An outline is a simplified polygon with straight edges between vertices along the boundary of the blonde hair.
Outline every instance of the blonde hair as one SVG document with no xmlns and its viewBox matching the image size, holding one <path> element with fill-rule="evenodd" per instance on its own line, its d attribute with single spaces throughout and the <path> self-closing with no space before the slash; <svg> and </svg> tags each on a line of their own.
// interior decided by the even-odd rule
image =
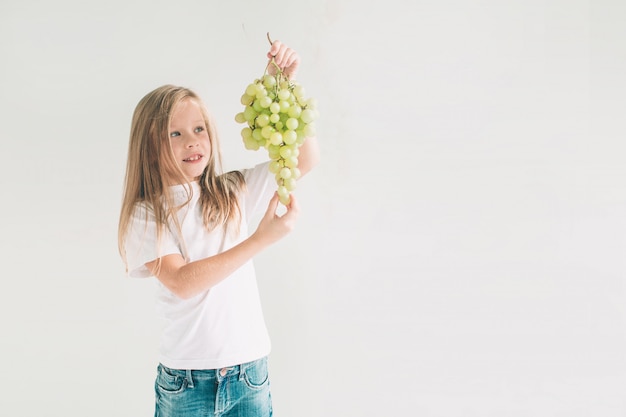
<svg viewBox="0 0 626 417">
<path fill-rule="evenodd" d="M 125 244 L 132 217 L 138 203 L 143 203 L 154 216 L 157 226 L 157 242 L 170 221 L 176 225 L 176 231 L 181 239 L 184 255 L 186 252 L 176 212 L 192 199 L 192 188 L 174 157 L 168 134 L 173 108 L 182 101 L 188 99 L 194 100 L 200 107 L 210 141 L 211 151 L 208 163 L 200 178 L 200 197 L 204 227 L 209 231 L 219 226 L 223 226 L 225 233 L 233 219 L 239 225 L 241 213 L 237 196 L 245 187 L 243 175 L 237 171 L 222 173 L 221 154 L 217 132 L 206 107 L 197 94 L 188 88 L 171 85 L 164 85 L 146 94 L 137 104 L 132 118 L 123 196 L 118 228 L 118 249 L 126 265 L 126 255 Z M 184 184 L 188 194 L 187 201 L 177 207 L 167 190 L 173 179 L 176 184 Z M 146 210 L 146 222 L 148 214 Z"/>
</svg>

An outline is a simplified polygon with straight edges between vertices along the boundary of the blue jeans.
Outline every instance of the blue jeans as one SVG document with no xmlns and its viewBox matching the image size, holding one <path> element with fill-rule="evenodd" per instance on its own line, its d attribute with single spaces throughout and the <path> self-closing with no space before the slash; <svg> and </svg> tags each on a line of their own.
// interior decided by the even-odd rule
<svg viewBox="0 0 626 417">
<path fill-rule="evenodd" d="M 192 417 L 201 416 L 224 417 L 272 417 L 272 407 L 268 374 L 267 357 L 255 361 L 227 368 L 208 370 L 181 370 L 171 369 L 159 364 L 155 384 L 156 401 L 155 412 L 155 417 Z"/>
</svg>

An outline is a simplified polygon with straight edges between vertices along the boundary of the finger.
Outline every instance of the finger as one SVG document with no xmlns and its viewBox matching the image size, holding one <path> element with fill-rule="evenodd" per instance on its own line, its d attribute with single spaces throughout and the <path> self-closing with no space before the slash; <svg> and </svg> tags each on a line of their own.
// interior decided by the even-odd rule
<svg viewBox="0 0 626 417">
<path fill-rule="evenodd" d="M 291 65 L 297 60 L 298 56 L 296 52 L 292 49 L 289 49 L 285 50 L 278 65 L 285 68 L 289 67 Z"/>
<path fill-rule="evenodd" d="M 269 202 L 268 207 L 266 211 L 265 217 L 270 217 L 270 218 L 274 217 L 277 209 L 279 200 L 278 194 L 279 193 L 275 192 Z"/>
<path fill-rule="evenodd" d="M 287 230 L 292 230 L 294 227 L 298 217 L 298 206 L 297 202 L 294 202 L 294 198 L 292 194 L 290 194 L 289 197 L 290 200 L 285 206 L 286 211 L 282 215 L 278 217 L 278 219 L 283 227 L 287 228 Z"/>
<path fill-rule="evenodd" d="M 274 56 L 274 61 L 276 64 L 277 65 L 282 68 L 283 67 L 282 62 L 284 54 L 284 49 L 279 49 Z"/>
<path fill-rule="evenodd" d="M 267 70 L 269 74 L 274 76 L 276 73 L 277 72 L 275 67 L 273 66 L 275 65 L 271 65 L 271 61 L 272 60 L 268 61 L 268 65 Z"/>
<path fill-rule="evenodd" d="M 300 64 L 300 59 L 298 55 L 297 54 L 293 54 L 290 58 L 289 60 L 284 67 L 284 71 L 287 77 L 292 78 L 294 78 L 296 74 Z"/>
<path fill-rule="evenodd" d="M 290 193 L 289 198 L 290 200 L 288 205 L 287 206 L 287 214 L 290 214 L 291 216 L 295 216 L 299 213 L 300 207 L 298 202 L 294 195 L 295 194 Z"/>
<path fill-rule="evenodd" d="M 282 45 L 282 43 L 278 40 L 273 41 L 273 42 L 267 55 L 268 59 L 271 59 L 276 56 L 280 49 Z"/>
</svg>

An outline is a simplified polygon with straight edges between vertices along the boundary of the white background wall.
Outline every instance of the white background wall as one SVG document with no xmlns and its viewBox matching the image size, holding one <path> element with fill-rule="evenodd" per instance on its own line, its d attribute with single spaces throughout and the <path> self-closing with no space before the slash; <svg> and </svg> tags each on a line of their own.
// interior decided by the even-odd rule
<svg viewBox="0 0 626 417">
<path fill-rule="evenodd" d="M 467 417 L 626 416 L 626 144 L 626 25 L 626 3 L 620 0 L 466 0 L 361 2 L 354 0 L 298 1 L 42 1 L 2 0 L 0 7 L 0 83 L 2 222 L 1 360 L 0 411 L 6 416 L 152 416 L 158 328 L 153 313 L 153 281 L 126 279 L 117 250 L 117 224 L 131 114 L 142 95 L 166 82 L 197 89 L 215 115 L 222 136 L 226 168 L 245 167 L 265 157 L 243 148 L 234 118 L 244 86 L 264 72 L 267 32 L 297 49 L 303 58 L 299 80 L 320 104 L 319 137 L 323 159 L 317 170 L 300 181 L 301 218 L 295 232 L 256 259 L 265 311 L 274 345 L 271 366 L 274 405 L 277 416 L 414 416 Z"/>
</svg>

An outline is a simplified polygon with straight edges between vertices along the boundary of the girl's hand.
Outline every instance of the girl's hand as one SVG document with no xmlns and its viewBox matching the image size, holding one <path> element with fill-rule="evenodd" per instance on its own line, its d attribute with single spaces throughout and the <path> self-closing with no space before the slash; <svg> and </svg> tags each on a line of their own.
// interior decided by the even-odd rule
<svg viewBox="0 0 626 417">
<path fill-rule="evenodd" d="M 283 74 L 291 80 L 294 80 L 300 63 L 300 56 L 292 49 L 283 44 L 278 40 L 274 40 L 267 55 L 269 61 L 273 58 L 277 66 L 282 69 Z M 272 64 L 269 64 L 268 71 L 271 75 L 275 75 L 276 71 L 276 67 Z"/>
<path fill-rule="evenodd" d="M 299 206 L 294 196 L 290 195 L 290 203 L 286 207 L 287 211 L 281 216 L 277 215 L 276 212 L 278 206 L 279 200 L 278 194 L 276 192 L 269 203 L 268 208 L 264 216 L 261 220 L 257 229 L 253 235 L 262 240 L 265 244 L 269 245 L 279 240 L 292 231 L 295 226 L 296 220 L 299 213 Z"/>
</svg>

